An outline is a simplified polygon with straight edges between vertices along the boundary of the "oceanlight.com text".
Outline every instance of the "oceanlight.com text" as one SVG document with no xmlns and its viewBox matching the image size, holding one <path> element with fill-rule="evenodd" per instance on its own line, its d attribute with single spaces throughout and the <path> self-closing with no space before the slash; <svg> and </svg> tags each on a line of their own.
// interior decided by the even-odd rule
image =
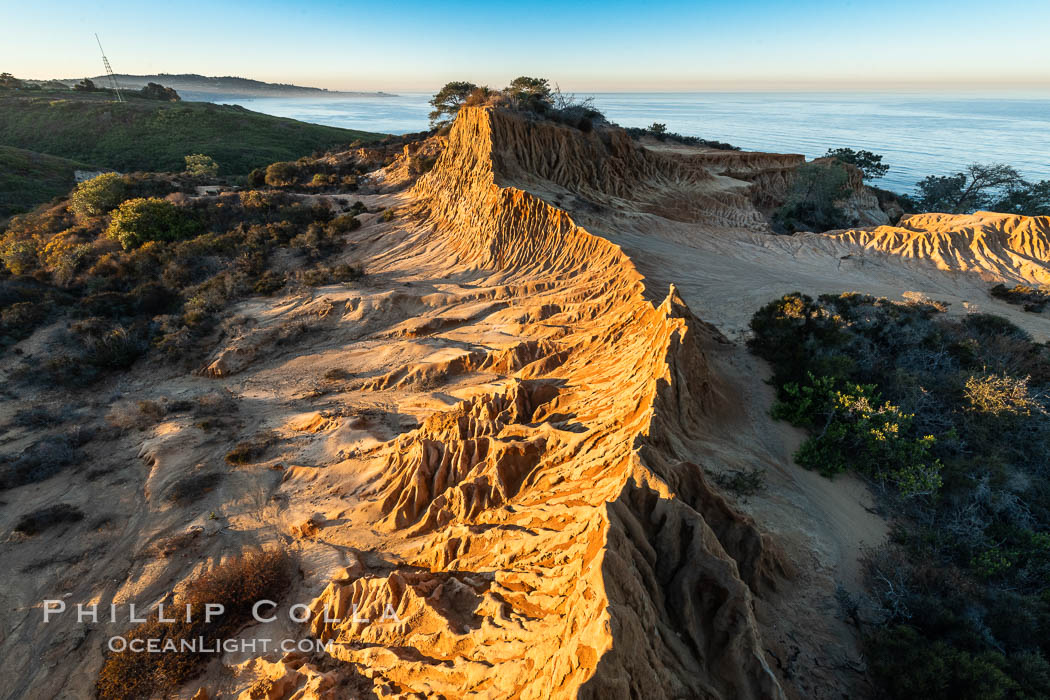
<svg viewBox="0 0 1050 700">
<path fill-rule="evenodd" d="M 114 636 L 109 639 L 107 647 L 110 652 L 117 653 L 128 651 L 135 653 L 201 653 L 205 654 L 240 653 L 264 654 L 270 651 L 311 653 L 318 651 L 329 652 L 332 640 L 325 642 L 315 639 L 280 639 L 264 638 L 242 639 L 231 638 L 223 639 L 210 639 L 203 637 L 184 639 L 160 638 L 137 638 L 129 639 L 122 636 Z"/>
</svg>

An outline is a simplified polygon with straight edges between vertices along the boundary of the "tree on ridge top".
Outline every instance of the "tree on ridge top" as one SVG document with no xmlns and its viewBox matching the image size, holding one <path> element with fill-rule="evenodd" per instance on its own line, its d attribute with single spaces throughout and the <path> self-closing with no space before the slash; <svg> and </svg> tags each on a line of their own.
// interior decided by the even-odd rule
<svg viewBox="0 0 1050 700">
<path fill-rule="evenodd" d="M 431 99 L 430 104 L 435 108 L 428 114 L 432 126 L 439 126 L 447 124 L 454 119 L 460 108 L 477 88 L 475 84 L 465 81 L 453 81 L 448 83 Z"/>
<path fill-rule="evenodd" d="M 553 93 L 548 79 L 520 76 L 513 80 L 504 91 L 505 95 L 514 100 L 522 106 L 533 110 L 542 112 L 553 105 Z"/>
</svg>

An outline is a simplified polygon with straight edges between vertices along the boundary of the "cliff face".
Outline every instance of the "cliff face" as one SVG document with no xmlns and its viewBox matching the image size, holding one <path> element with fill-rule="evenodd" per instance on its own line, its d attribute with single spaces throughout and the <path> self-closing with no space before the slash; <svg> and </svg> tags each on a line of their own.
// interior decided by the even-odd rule
<svg viewBox="0 0 1050 700">
<path fill-rule="evenodd" d="M 436 167 L 415 186 L 416 212 L 465 266 L 489 269 L 511 288 L 527 284 L 534 313 L 522 319 L 518 334 L 541 339 L 512 353 L 470 360 L 498 364 L 511 374 L 506 390 L 483 394 L 436 415 L 376 452 L 383 466 L 366 493 L 384 530 L 420 538 L 416 556 L 391 570 L 356 564 L 315 602 L 314 633 L 336 643 L 336 657 L 367 669 L 377 689 L 453 697 L 668 697 L 769 698 L 783 693 L 766 659 L 751 598 L 776 585 L 785 572 L 774 549 L 750 520 L 727 505 L 691 460 L 688 446 L 723 403 L 703 350 L 718 334 L 692 315 L 673 289 L 655 306 L 640 274 L 618 247 L 578 226 L 571 217 L 521 186 L 578 192 L 600 199 L 629 195 L 644 199 L 655 182 L 698 183 L 710 177 L 703 171 L 640 151 L 617 133 L 585 135 L 548 123 L 530 123 L 512 115 L 475 108 L 460 113 Z M 375 603 L 391 603 L 405 624 L 385 627 L 323 622 L 322 610 L 374 609 Z"/>
<path fill-rule="evenodd" d="M 805 157 L 798 154 L 780 154 L 696 148 L 649 142 L 648 147 L 689 167 L 700 169 L 720 178 L 724 188 L 727 183 L 738 182 L 741 186 L 736 191 L 746 195 L 754 206 L 767 212 L 781 206 L 788 198 L 796 170 L 806 163 Z M 862 172 L 853 165 L 844 164 L 847 174 L 847 196 L 837 204 L 849 219 L 855 221 L 857 226 L 873 226 L 891 223 L 889 215 L 883 211 L 876 196 L 863 182 Z M 815 159 L 813 163 L 828 166 L 833 162 L 829 159 Z"/>
<path fill-rule="evenodd" d="M 756 206 L 765 209 L 775 208 L 784 202 L 787 196 L 792 174 L 799 166 L 805 163 L 805 157 L 798 154 L 777 154 L 740 151 L 709 151 L 689 156 L 689 159 L 714 173 L 750 183 L 749 195 Z"/>
</svg>

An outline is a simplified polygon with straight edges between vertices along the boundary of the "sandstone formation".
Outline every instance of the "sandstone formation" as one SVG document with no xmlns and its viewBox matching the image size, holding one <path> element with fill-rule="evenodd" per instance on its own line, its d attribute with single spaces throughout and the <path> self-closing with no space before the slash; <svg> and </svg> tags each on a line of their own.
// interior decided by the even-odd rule
<svg viewBox="0 0 1050 700">
<path fill-rule="evenodd" d="M 564 126 L 537 124 L 489 110 L 470 109 L 457 120 L 438 164 L 415 187 L 418 214 L 463 265 L 491 270 L 503 283 L 530 289 L 531 305 L 544 313 L 520 319 L 514 335 L 536 338 L 525 358 L 499 367 L 509 380 L 506 391 L 481 395 L 427 419 L 418 429 L 374 450 L 383 465 L 364 496 L 375 501 L 383 530 L 421 537 L 416 556 L 392 570 L 362 570 L 329 586 L 315 604 L 314 634 L 337 642 L 335 657 L 368 669 L 378 686 L 457 697 L 777 697 L 783 694 L 763 652 L 752 608 L 752 596 L 776 584 L 786 571 L 771 543 L 715 493 L 684 445 L 723 400 L 714 387 L 702 348 L 714 333 L 692 316 L 673 289 L 657 305 L 630 260 L 614 245 L 583 230 L 570 216 L 524 189 L 539 179 L 568 196 L 589 196 L 602 202 L 623 196 L 657 205 L 670 187 L 702 191 L 709 172 L 639 149 L 620 131 L 584 136 Z M 321 622 L 326 606 L 342 618 L 351 609 L 383 609 L 389 603 L 404 622 L 396 627 Z M 408 646 L 422 655 L 408 661 L 398 650 Z M 708 212 L 724 205 L 696 197 Z M 463 358 L 481 368 L 481 358 Z"/>
<path fill-rule="evenodd" d="M 832 234 L 834 238 L 863 248 L 909 259 L 929 262 L 944 270 L 971 272 L 995 281 L 1004 280 L 1041 284 L 1050 284 L 1050 273 L 1047 268 L 1050 258 L 1050 217 L 1029 217 L 989 212 L 977 212 L 971 215 L 927 214 L 907 216 L 895 226 L 881 226 L 868 230 L 853 230 Z"/>
</svg>

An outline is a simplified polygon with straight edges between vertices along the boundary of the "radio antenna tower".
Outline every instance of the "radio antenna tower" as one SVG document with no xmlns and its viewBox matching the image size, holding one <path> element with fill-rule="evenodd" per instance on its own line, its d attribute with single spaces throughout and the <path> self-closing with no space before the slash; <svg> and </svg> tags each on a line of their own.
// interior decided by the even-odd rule
<svg viewBox="0 0 1050 700">
<path fill-rule="evenodd" d="M 118 102 L 123 102 L 125 101 L 120 91 L 120 88 L 109 61 L 104 52 L 98 34 L 95 33 L 96 40 L 99 46 L 103 61 L 105 70 L 116 96 Z"/>
</svg>

